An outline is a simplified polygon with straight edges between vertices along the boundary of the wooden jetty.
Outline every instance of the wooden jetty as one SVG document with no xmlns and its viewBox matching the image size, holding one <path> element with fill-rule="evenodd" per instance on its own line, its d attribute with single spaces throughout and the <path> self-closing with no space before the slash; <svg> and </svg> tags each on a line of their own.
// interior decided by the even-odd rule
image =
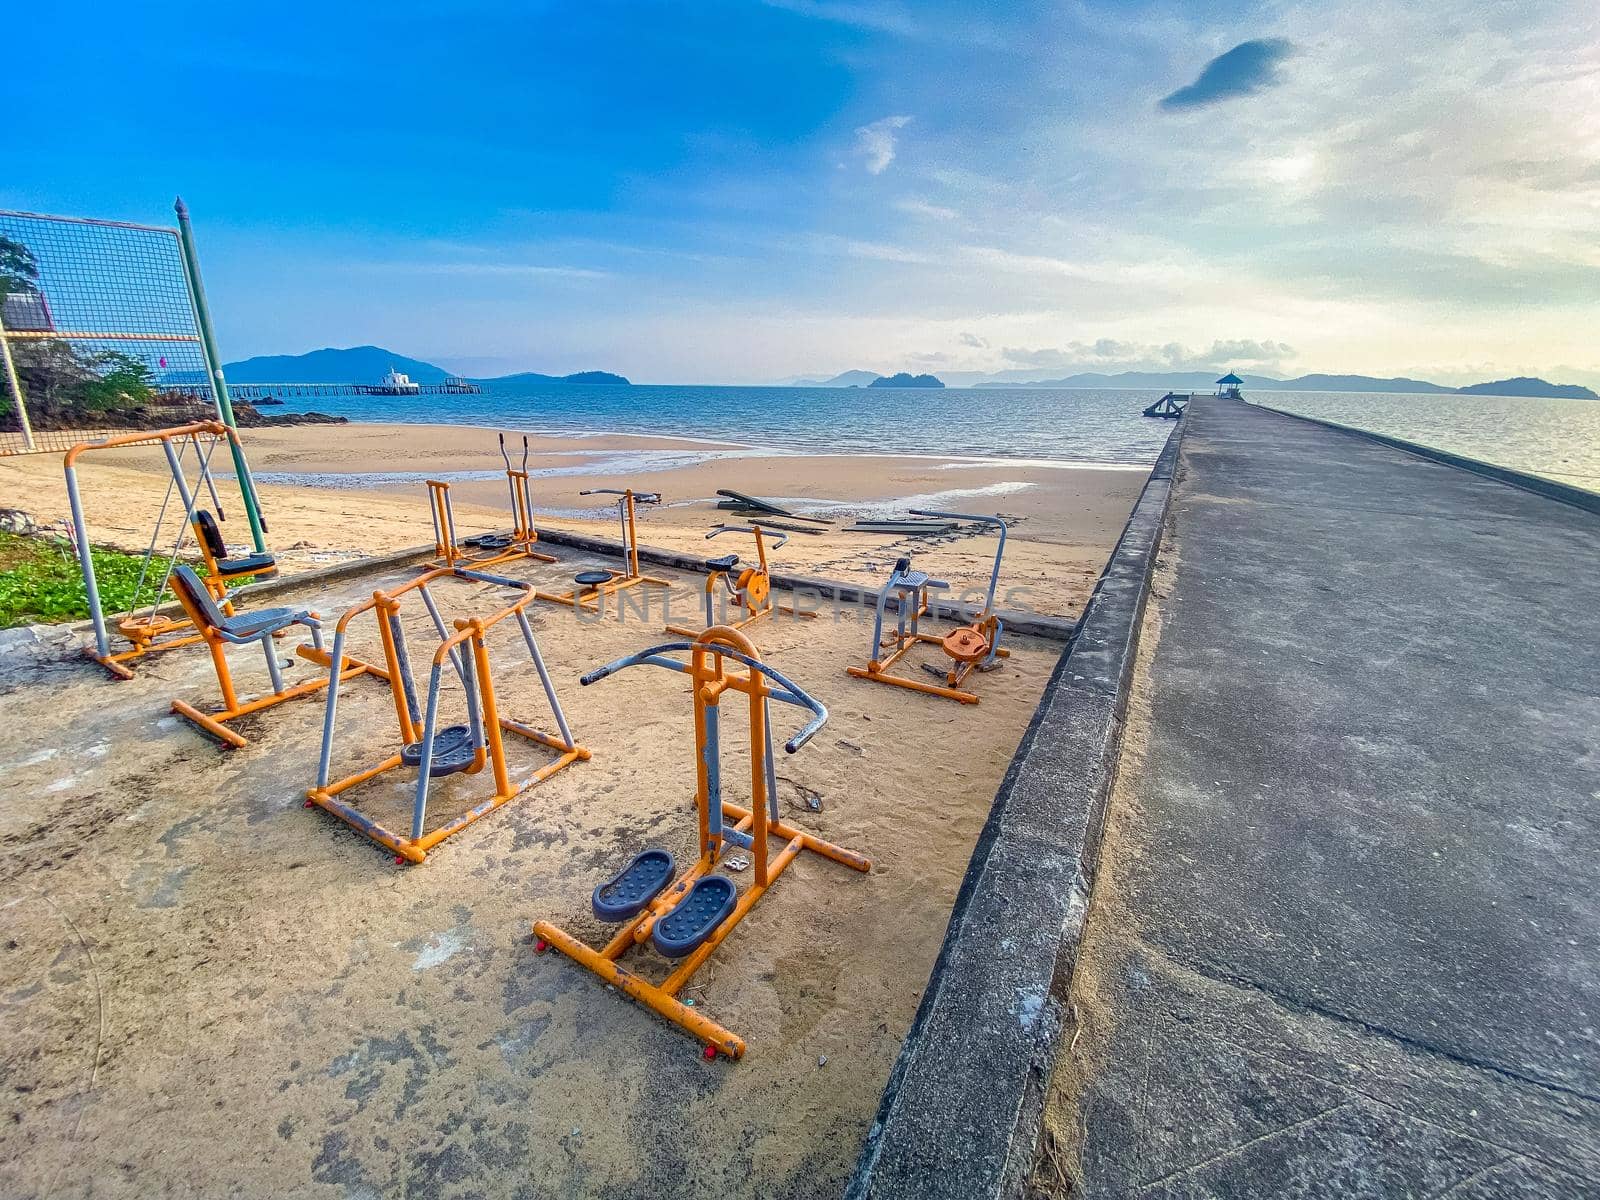
<svg viewBox="0 0 1600 1200">
<path fill-rule="evenodd" d="M 403 388 L 378 384 L 334 383 L 270 383 L 228 384 L 232 399 L 247 401 L 340 395 L 388 395 L 392 396 L 454 394 L 478 394 L 482 390 L 480 386 L 463 380 L 449 380 L 442 383 L 415 383 Z"/>
</svg>

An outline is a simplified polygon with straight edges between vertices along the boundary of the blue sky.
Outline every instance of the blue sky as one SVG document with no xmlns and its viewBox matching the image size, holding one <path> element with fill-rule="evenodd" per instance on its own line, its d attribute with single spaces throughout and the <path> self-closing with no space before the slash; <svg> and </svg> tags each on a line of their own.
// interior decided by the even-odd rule
<svg viewBox="0 0 1600 1200">
<path fill-rule="evenodd" d="M 30 6 L 6 19 L 14 51 L 0 85 L 8 125 L 0 206 L 163 222 L 178 191 L 194 211 L 210 295 L 227 357 L 373 342 L 466 371 L 614 369 L 644 381 L 758 382 L 852 368 L 1031 373 L 1182 367 L 1418 375 L 1453 382 L 1526 372 L 1600 384 L 1600 17 L 1590 0 L 1415 0 L 1391 13 L 1360 3 L 911 5 L 864 0 L 776 0 L 770 3 L 167 5 Z"/>
</svg>

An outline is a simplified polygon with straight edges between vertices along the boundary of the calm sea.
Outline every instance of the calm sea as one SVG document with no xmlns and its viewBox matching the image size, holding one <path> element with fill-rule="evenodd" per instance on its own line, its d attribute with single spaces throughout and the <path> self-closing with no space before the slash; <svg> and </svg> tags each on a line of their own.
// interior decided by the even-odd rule
<svg viewBox="0 0 1600 1200">
<path fill-rule="evenodd" d="M 1151 464 L 1170 431 L 1167 422 L 1142 417 L 1141 410 L 1159 393 L 1133 390 L 1025 389 L 866 389 L 631 385 L 627 387 L 489 387 L 482 394 L 408 397 L 331 396 L 291 402 L 282 410 L 313 409 L 364 421 L 471 424 L 549 434 L 611 432 L 721 440 L 793 451 L 949 455 L 1117 464 Z M 1600 402 L 1466 396 L 1366 393 L 1270 392 L 1256 396 L 1264 404 L 1401 437 L 1600 491 Z"/>
</svg>

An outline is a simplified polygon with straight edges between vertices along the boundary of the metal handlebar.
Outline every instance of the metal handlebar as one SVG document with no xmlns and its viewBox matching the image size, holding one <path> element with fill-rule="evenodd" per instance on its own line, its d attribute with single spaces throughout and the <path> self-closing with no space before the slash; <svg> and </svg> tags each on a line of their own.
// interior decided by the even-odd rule
<svg viewBox="0 0 1600 1200">
<path fill-rule="evenodd" d="M 661 502 L 661 494 L 657 492 L 632 492 L 631 495 L 636 503 L 649 504 L 657 504 Z M 626 497 L 631 493 L 626 489 L 602 488 L 581 489 L 579 495 L 608 494 Z"/>
<path fill-rule="evenodd" d="M 824 726 L 829 714 L 824 705 L 777 671 L 733 648 L 720 643 L 706 643 L 694 641 L 677 641 L 652 646 L 623 657 L 583 675 L 580 679 L 580 685 L 588 686 L 622 670 L 636 665 L 653 665 L 685 673 L 691 669 L 689 664 L 661 656 L 672 652 L 702 650 L 736 660 L 751 670 L 779 685 L 779 689 L 769 691 L 770 698 L 806 709 L 814 715 L 811 720 L 784 744 L 785 753 L 796 753 Z"/>
<path fill-rule="evenodd" d="M 709 540 L 722 533 L 733 532 L 758 533 L 765 538 L 776 538 L 777 542 L 768 542 L 769 548 L 774 550 L 782 547 L 790 539 L 787 534 L 770 530 L 752 525 L 740 526 L 725 524 L 719 524 L 705 535 L 705 539 Z"/>
<path fill-rule="evenodd" d="M 985 613 L 992 611 L 1006 543 L 1007 527 L 1004 520 L 996 515 L 969 514 L 940 510 L 910 509 L 910 513 L 916 516 L 941 517 L 990 525 L 998 529 L 999 541 L 988 587 Z"/>
</svg>

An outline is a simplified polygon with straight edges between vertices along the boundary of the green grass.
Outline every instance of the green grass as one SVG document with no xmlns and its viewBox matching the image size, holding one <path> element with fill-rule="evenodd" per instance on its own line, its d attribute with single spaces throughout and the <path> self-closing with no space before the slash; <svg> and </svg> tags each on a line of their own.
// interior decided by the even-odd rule
<svg viewBox="0 0 1600 1200">
<path fill-rule="evenodd" d="M 0 531 L 0 628 L 38 622 L 62 622 L 88 617 L 86 590 L 72 546 L 64 540 L 20 536 Z M 102 604 L 108 618 L 128 610 L 143 562 L 140 556 L 96 547 L 92 553 Z M 152 562 L 140 602 L 146 606 L 167 565 L 166 554 Z"/>
</svg>

